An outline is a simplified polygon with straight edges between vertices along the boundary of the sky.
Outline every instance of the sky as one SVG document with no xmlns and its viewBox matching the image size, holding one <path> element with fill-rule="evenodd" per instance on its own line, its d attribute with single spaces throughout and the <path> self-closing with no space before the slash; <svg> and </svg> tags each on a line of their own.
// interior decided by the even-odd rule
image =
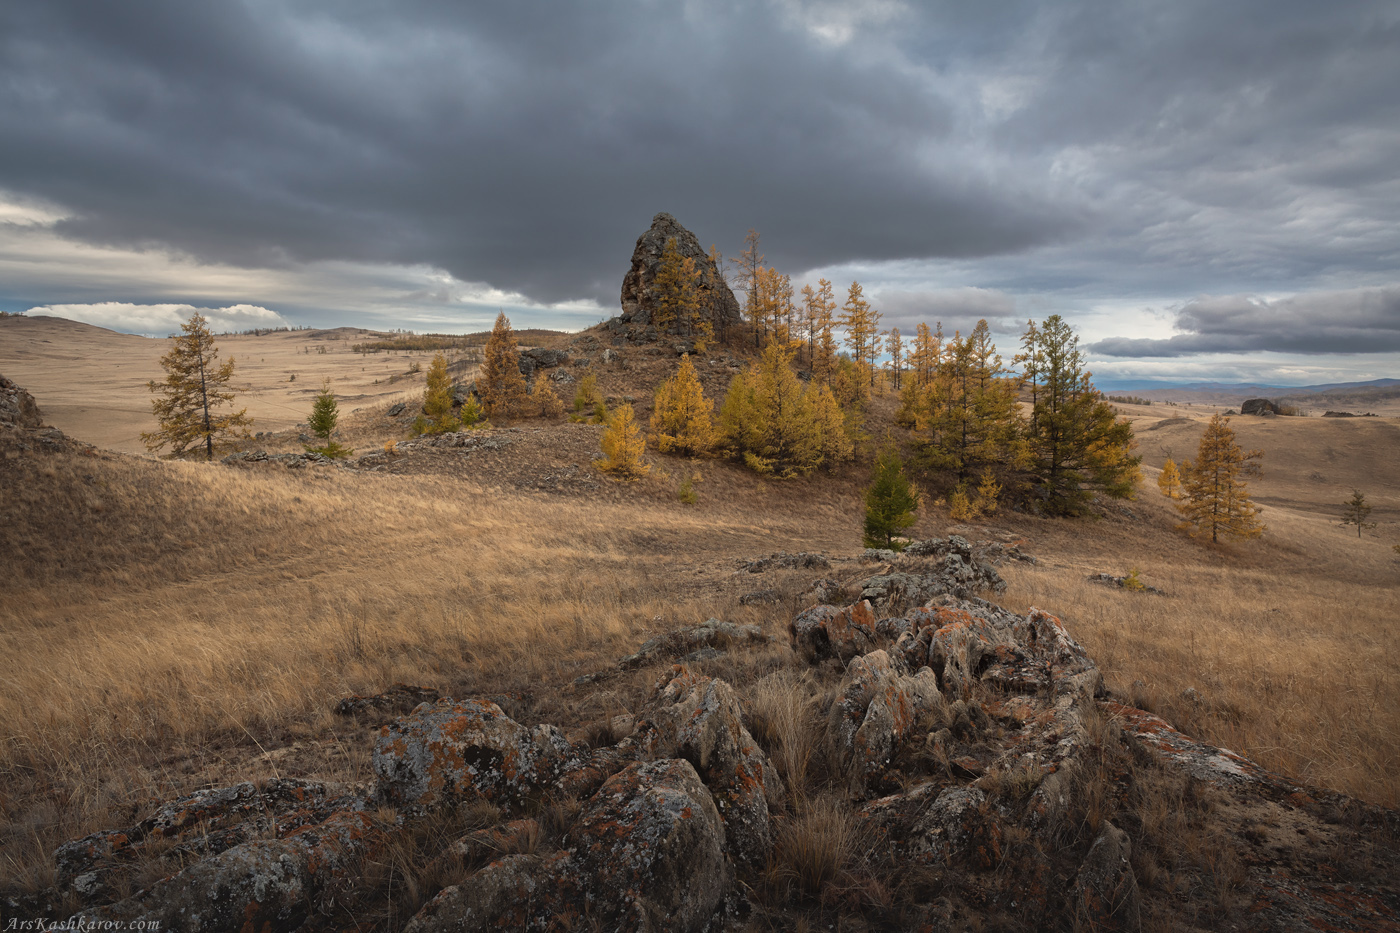
<svg viewBox="0 0 1400 933">
<path fill-rule="evenodd" d="M 198 308 L 219 328 L 351 325 L 452 333 L 485 329 L 502 309 L 516 326 L 578 329 L 615 315 L 633 246 L 656 212 L 665 211 L 727 255 L 736 255 L 755 228 L 768 263 L 802 282 L 859 280 L 888 327 L 940 321 L 950 333 L 986 318 L 1008 359 L 1025 321 L 1059 313 L 1074 325 L 1099 384 L 1212 380 L 1295 385 L 1400 376 L 1400 4 L 1303 0 L 1010 0 L 982 4 L 885 0 L 590 0 L 589 4 L 331 0 L 101 3 L 7 0 L 0 20 L 0 310 L 59 315 L 125 331 L 165 335 Z"/>
</svg>

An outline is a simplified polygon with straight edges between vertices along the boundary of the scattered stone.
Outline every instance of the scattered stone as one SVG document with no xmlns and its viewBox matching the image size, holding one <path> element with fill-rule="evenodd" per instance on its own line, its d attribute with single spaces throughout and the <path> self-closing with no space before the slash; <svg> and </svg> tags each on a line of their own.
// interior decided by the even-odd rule
<svg viewBox="0 0 1400 933">
<path fill-rule="evenodd" d="M 1165 591 L 1153 586 L 1145 584 L 1131 576 L 1115 576 L 1111 574 L 1099 572 L 1089 575 L 1086 579 L 1089 583 L 1120 588 L 1153 595 L 1166 595 Z"/>
<path fill-rule="evenodd" d="M 865 563 L 887 563 L 896 561 L 899 557 L 899 553 L 890 549 L 867 548 L 863 552 L 860 560 Z"/>
<path fill-rule="evenodd" d="M 566 351 L 548 348 L 531 348 L 519 352 L 519 369 L 523 376 L 531 377 L 539 370 L 558 367 L 568 362 L 570 356 Z"/>
<path fill-rule="evenodd" d="M 1136 933 L 1141 930 L 1141 901 L 1138 886 L 1130 863 L 1131 845 L 1128 835 L 1111 823 L 1106 824 L 1091 847 L 1079 871 L 1074 884 L 1072 913 L 1075 931 L 1092 931 L 1104 933 Z"/>
<path fill-rule="evenodd" d="M 774 589 L 763 589 L 744 594 L 739 599 L 740 605 L 748 606 L 763 605 L 780 605 L 783 597 Z"/>
<path fill-rule="evenodd" d="M 405 412 L 406 407 L 405 403 L 399 402 L 391 406 L 386 413 L 388 417 L 393 418 L 400 416 Z"/>
<path fill-rule="evenodd" d="M 384 693 L 368 696 L 353 695 L 342 699 L 336 704 L 334 711 L 337 715 L 378 714 L 402 715 L 410 712 L 422 703 L 434 703 L 443 695 L 436 689 L 399 683 L 394 685 Z"/>
</svg>

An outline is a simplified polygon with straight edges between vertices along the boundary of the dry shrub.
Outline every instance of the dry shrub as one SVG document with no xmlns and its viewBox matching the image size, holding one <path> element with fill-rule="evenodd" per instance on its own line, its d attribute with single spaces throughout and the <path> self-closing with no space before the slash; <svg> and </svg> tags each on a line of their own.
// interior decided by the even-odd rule
<svg viewBox="0 0 1400 933">
<path fill-rule="evenodd" d="M 853 816 L 847 802 L 828 797 L 811 799 L 795 816 L 779 824 L 772 864 L 768 873 L 770 883 L 787 899 L 830 900 L 843 884 L 849 884 L 857 853 L 857 843 Z"/>
<path fill-rule="evenodd" d="M 751 719 L 757 729 L 754 736 L 766 750 L 799 808 L 811 789 L 810 770 L 819 752 L 824 734 L 823 721 L 818 703 L 815 678 L 809 669 L 785 668 L 761 678 L 746 691 Z"/>
</svg>

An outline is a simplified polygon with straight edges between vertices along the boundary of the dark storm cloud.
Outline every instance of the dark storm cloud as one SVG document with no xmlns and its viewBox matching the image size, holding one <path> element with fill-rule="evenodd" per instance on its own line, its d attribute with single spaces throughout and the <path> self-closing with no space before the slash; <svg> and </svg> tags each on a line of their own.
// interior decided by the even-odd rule
<svg viewBox="0 0 1400 933">
<path fill-rule="evenodd" d="M 367 5 L 98 4 L 31 3 L 0 10 L 6 89 L 0 99 L 0 177 L 12 188 L 49 198 L 76 211 L 60 232 L 101 243 L 164 243 L 205 258 L 257 265 L 333 258 L 428 263 L 545 301 L 593 294 L 613 302 L 634 241 L 659 209 L 676 213 L 707 242 L 737 243 L 749 225 L 767 234 L 770 259 L 805 268 L 836 260 L 992 253 L 1025 247 L 1066 229 L 1076 218 L 971 166 L 926 167 L 921 149 L 953 132 L 954 108 L 917 75 L 879 58 L 861 42 L 828 47 L 777 11 L 755 8 L 620 2 L 587 4 Z"/>
<path fill-rule="evenodd" d="M 1266 351 L 1301 354 L 1364 354 L 1400 352 L 1400 286 L 1304 294 L 1270 302 L 1245 296 L 1205 297 L 1192 301 L 1178 312 L 1175 327 L 1185 332 L 1165 339 L 1113 337 L 1093 344 L 1088 350 L 1108 356 L 1138 358 L 1183 356 L 1207 353 Z"/>
<path fill-rule="evenodd" d="M 93 4 L 59 0 L 15 0 L 0 9 L 0 186 L 72 210 L 58 232 L 94 243 L 167 246 L 202 260 L 271 267 L 323 260 L 427 264 L 544 302 L 591 296 L 612 307 L 635 239 L 658 210 L 673 212 L 705 242 L 734 253 L 747 227 L 760 229 L 768 261 L 793 274 L 827 265 L 901 259 L 954 261 L 970 273 L 961 283 L 1020 291 L 1098 288 L 1101 294 L 1168 287 L 1194 293 L 1313 287 L 1326 278 L 1392 276 L 1400 261 L 1394 224 L 1400 219 L 1400 15 L 1392 2 L 1047 2 L 898 4 L 895 0 L 654 3 L 606 0 L 584 4 L 294 2 Z"/>
</svg>

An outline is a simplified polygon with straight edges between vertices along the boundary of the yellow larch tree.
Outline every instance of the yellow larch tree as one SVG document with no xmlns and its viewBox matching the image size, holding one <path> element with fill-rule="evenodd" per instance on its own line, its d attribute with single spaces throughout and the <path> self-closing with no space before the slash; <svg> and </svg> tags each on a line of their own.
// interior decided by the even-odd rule
<svg viewBox="0 0 1400 933">
<path fill-rule="evenodd" d="M 705 399 L 700 381 L 688 354 L 681 359 L 677 372 L 658 387 L 655 396 L 654 410 L 650 423 L 650 439 L 655 448 L 664 453 L 675 453 L 687 456 L 699 456 L 709 453 L 715 445 L 715 429 L 712 416 L 712 403 Z"/>
<path fill-rule="evenodd" d="M 840 323 L 846 332 L 845 344 L 850 348 L 852 357 L 862 377 L 862 399 L 875 383 L 875 370 L 874 363 L 879 351 L 878 324 L 880 315 L 864 297 L 863 289 L 858 281 L 852 281 Z"/>
<path fill-rule="evenodd" d="M 477 391 L 481 398 L 486 414 L 491 417 L 510 417 L 519 411 L 526 397 L 525 382 L 519 368 L 519 349 L 509 320 L 502 311 L 497 318 L 491 335 L 484 350 L 482 369 L 476 381 Z"/>
<path fill-rule="evenodd" d="M 623 405 L 615 410 L 601 439 L 601 447 L 605 456 L 596 462 L 599 469 L 627 480 L 639 479 L 647 474 L 651 468 L 643 459 L 646 440 L 635 420 L 632 405 Z"/>
<path fill-rule="evenodd" d="M 1262 458 L 1261 450 L 1243 451 L 1237 444 L 1228 419 L 1217 413 L 1206 428 L 1201 440 L 1196 461 L 1183 480 L 1183 500 L 1176 505 L 1186 520 L 1179 526 L 1193 535 L 1208 533 L 1213 543 L 1218 541 L 1221 534 L 1238 538 L 1259 537 L 1266 528 L 1257 518 L 1258 511 L 1248 497 L 1247 484 L 1240 476 L 1253 465 L 1248 462 Z"/>
<path fill-rule="evenodd" d="M 1158 486 L 1164 496 L 1173 499 L 1181 498 L 1181 474 L 1171 457 L 1167 457 L 1158 478 Z"/>
<path fill-rule="evenodd" d="M 453 393 L 445 356 L 441 353 L 436 353 L 430 365 L 426 377 L 422 414 L 414 422 L 413 431 L 418 434 L 440 434 L 454 431 L 462 422 L 453 414 Z"/>
<path fill-rule="evenodd" d="M 657 308 L 653 316 L 653 323 L 662 333 L 669 332 L 693 339 L 698 350 L 706 350 L 713 337 L 713 325 L 703 310 L 699 287 L 699 274 L 693 259 L 680 253 L 675 237 L 667 239 L 655 282 L 658 294 Z"/>
</svg>

